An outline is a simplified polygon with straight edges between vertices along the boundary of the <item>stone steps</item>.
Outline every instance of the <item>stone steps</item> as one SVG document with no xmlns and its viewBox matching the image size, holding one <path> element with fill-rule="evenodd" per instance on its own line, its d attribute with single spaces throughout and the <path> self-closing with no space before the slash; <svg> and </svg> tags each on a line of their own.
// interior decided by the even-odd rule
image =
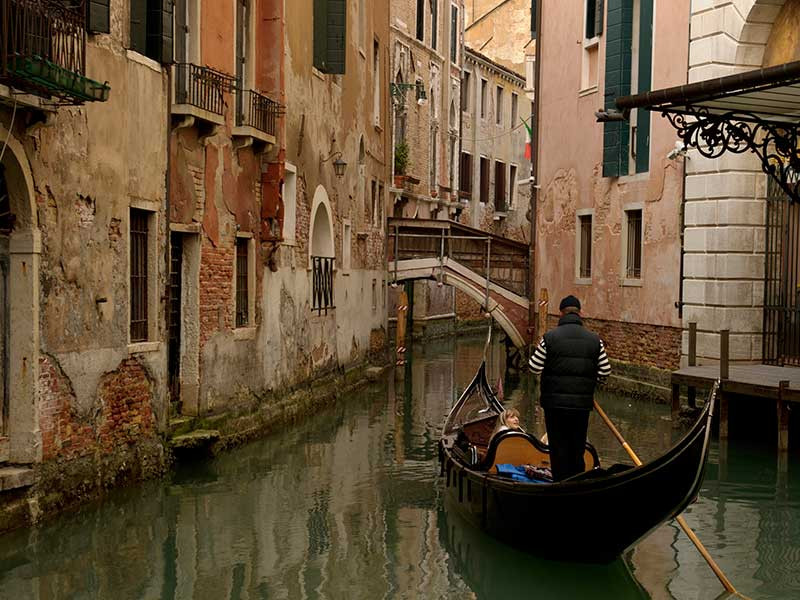
<svg viewBox="0 0 800 600">
<path fill-rule="evenodd" d="M 34 470 L 26 467 L 6 466 L 0 465 L 0 492 L 31 486 L 34 482 Z"/>
</svg>

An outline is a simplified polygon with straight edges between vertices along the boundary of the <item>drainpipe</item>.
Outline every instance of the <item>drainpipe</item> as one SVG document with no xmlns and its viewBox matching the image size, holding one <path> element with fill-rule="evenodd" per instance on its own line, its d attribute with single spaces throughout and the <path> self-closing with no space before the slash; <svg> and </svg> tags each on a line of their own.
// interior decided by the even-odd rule
<svg viewBox="0 0 800 600">
<path fill-rule="evenodd" d="M 536 334 L 544 329 L 544 324 L 535 322 L 537 318 L 536 301 L 536 261 L 538 254 L 536 250 L 537 232 L 537 187 L 539 183 L 539 163 L 537 159 L 539 147 L 540 111 L 540 72 L 542 45 L 542 16 L 544 0 L 537 0 L 534 76 L 534 95 L 532 125 L 533 133 L 531 141 L 531 178 L 530 199 L 531 235 L 529 257 L 529 325 L 528 330 L 530 344 L 536 343 Z"/>
<path fill-rule="evenodd" d="M 678 315 L 681 320 L 681 329 L 683 326 L 683 288 L 685 256 L 685 235 L 686 183 L 686 162 L 688 159 L 688 154 L 683 155 L 681 190 L 680 221 L 680 231 L 679 235 L 680 247 L 680 256 L 678 301 L 674 304 L 678 311 Z M 687 58 L 690 54 L 691 48 L 691 20 L 690 18 L 687 45 Z M 688 66 L 687 64 L 686 84 L 689 82 Z"/>
</svg>

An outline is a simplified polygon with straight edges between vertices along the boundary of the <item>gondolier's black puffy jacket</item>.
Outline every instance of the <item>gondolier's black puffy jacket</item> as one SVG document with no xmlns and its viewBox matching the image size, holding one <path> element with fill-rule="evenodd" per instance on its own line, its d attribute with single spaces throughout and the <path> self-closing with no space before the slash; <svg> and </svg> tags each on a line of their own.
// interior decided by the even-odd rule
<svg viewBox="0 0 800 600">
<path fill-rule="evenodd" d="M 559 408 L 591 410 L 593 406 L 593 397 L 598 377 L 598 362 L 600 351 L 600 339 L 598 335 L 585 329 L 579 314 L 567 314 L 560 319 L 558 326 L 545 334 L 546 360 L 541 379 L 541 403 L 544 408 Z"/>
</svg>

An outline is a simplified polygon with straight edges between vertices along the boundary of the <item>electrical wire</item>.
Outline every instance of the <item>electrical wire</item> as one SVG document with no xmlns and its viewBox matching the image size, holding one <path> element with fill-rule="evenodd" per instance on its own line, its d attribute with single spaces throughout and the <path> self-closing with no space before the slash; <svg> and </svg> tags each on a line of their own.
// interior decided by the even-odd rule
<svg viewBox="0 0 800 600">
<path fill-rule="evenodd" d="M 507 130 L 495 136 L 479 139 L 474 139 L 474 140 L 467 138 L 467 142 L 479 142 L 492 141 L 506 136 L 511 134 L 520 128 L 524 124 L 528 121 L 523 120 L 520 124 L 509 130 Z"/>
</svg>

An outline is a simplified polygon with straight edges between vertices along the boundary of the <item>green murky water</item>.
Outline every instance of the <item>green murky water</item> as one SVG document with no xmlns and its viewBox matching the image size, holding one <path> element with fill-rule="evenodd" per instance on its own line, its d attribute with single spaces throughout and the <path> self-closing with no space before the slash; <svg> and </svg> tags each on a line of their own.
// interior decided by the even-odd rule
<svg viewBox="0 0 800 600">
<path fill-rule="evenodd" d="M 42 527 L 15 532 L 0 539 L 0 599 L 102 599 L 449 598 L 597 598 L 715 598 L 724 591 L 691 543 L 673 523 L 661 527 L 623 558 L 608 566 L 586 566 L 542 561 L 508 548 L 461 522 L 443 506 L 436 457 L 437 436 L 446 410 L 471 378 L 480 360 L 482 340 L 461 339 L 414 348 L 412 362 L 401 381 L 388 378 L 324 411 L 307 422 L 207 462 L 181 467 L 170 479 L 113 494 L 102 503 L 64 516 Z M 773 443 L 750 445 L 733 441 L 726 452 L 714 446 L 701 496 L 684 515 L 738 589 L 752 598 L 800 598 L 800 486 L 797 454 L 789 456 L 787 473 L 778 469 Z M 674 438 L 667 407 L 601 394 L 600 401 L 644 461 L 664 451 Z M 529 402 L 528 379 L 505 382 L 506 403 L 520 408 L 527 428 L 543 433 L 542 418 Z M 606 463 L 627 458 L 597 417 L 593 416 L 589 434 Z M 489 369 L 494 381 L 503 366 L 497 346 Z"/>
</svg>

